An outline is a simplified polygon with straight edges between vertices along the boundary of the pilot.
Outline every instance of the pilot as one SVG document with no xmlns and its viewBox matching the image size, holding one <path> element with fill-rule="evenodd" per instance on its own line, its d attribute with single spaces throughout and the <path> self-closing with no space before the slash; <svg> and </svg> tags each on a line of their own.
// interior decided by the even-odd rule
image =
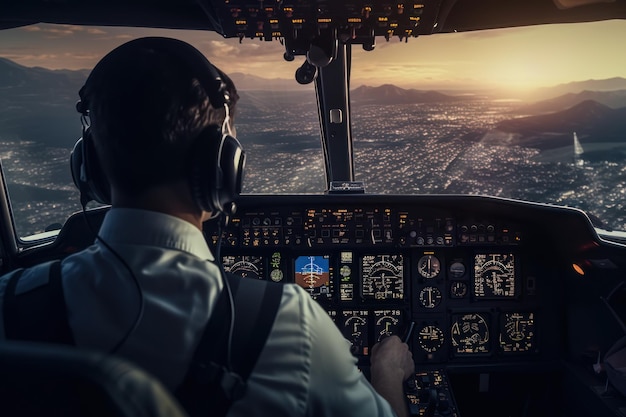
<svg viewBox="0 0 626 417">
<path fill-rule="evenodd" d="M 85 178 L 84 166 L 76 168 L 75 181 L 99 182 L 94 191 L 113 206 L 106 214 L 94 245 L 61 261 L 62 284 L 70 330 L 76 346 L 119 354 L 147 370 L 174 392 L 184 379 L 193 354 L 224 284 L 221 271 L 203 233 L 203 222 L 232 208 L 226 203 L 223 208 L 210 197 L 215 190 L 202 190 L 194 164 L 204 165 L 209 177 L 215 177 L 216 144 L 226 136 L 235 141 L 233 121 L 238 95 L 231 78 L 212 65 L 197 50 L 184 42 L 163 38 L 141 38 L 114 49 L 97 64 L 80 93 L 79 110 L 89 124 L 88 135 L 84 133 L 81 154 L 91 152 L 91 179 Z M 279 306 L 266 343 L 250 376 L 244 396 L 233 404 L 228 415 L 309 416 L 362 416 L 407 415 L 402 383 L 415 371 L 409 347 L 396 336 L 386 338 L 371 349 L 371 385 L 357 367 L 348 344 L 324 310 L 299 285 L 284 284 Z M 22 273 L 34 282 L 33 276 L 47 274 L 34 267 Z M 131 333 L 127 328 L 136 320 L 141 297 L 144 308 Z M 7 277 L 0 279 L 0 305 L 6 285 Z M 0 339 L 5 337 L 0 324 Z"/>
</svg>

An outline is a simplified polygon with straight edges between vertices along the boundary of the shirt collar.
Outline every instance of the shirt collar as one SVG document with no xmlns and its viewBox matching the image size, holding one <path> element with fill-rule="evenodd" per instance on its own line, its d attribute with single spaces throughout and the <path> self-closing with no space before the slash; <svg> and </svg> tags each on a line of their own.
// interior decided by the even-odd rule
<svg viewBox="0 0 626 417">
<path fill-rule="evenodd" d="M 99 237 L 108 243 L 155 246 L 177 250 L 184 251 L 203 259 L 214 261 L 214 258 L 201 231 L 192 224 L 175 216 L 153 211 L 125 208 L 113 208 L 106 214 L 99 233 Z"/>
</svg>

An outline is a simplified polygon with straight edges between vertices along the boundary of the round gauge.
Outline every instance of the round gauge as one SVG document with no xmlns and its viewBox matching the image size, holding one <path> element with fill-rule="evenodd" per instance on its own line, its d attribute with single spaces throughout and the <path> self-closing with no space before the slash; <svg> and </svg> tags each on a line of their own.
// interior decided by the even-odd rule
<svg viewBox="0 0 626 417">
<path fill-rule="evenodd" d="M 451 339 L 456 354 L 466 354 L 485 353 L 489 352 L 489 327 L 483 315 L 474 313 L 459 315 L 454 315 L 451 330 Z"/>
<path fill-rule="evenodd" d="M 442 330 L 438 327 L 433 325 L 427 325 L 420 330 L 418 334 L 418 342 L 420 347 L 426 352 L 431 353 L 436 351 L 441 348 L 444 342 L 444 334 Z"/>
<path fill-rule="evenodd" d="M 384 338 L 392 335 L 397 328 L 399 323 L 399 318 L 391 315 L 386 314 L 377 319 L 375 323 L 376 336 L 378 342 Z"/>
<path fill-rule="evenodd" d="M 465 273 L 466 269 L 464 264 L 460 262 L 455 262 L 450 265 L 450 266 L 449 270 L 451 278 L 461 278 Z"/>
<path fill-rule="evenodd" d="M 419 296 L 419 300 L 422 306 L 426 308 L 430 309 L 434 308 L 438 306 L 442 300 L 442 293 L 437 287 L 428 286 L 423 288 L 420 292 Z"/>
<path fill-rule="evenodd" d="M 507 298 L 515 296 L 515 279 L 514 256 L 511 254 L 475 254 L 474 279 L 474 294 L 477 297 L 492 298 Z"/>
<path fill-rule="evenodd" d="M 499 343 L 503 352 L 525 352 L 531 350 L 533 346 L 534 332 L 534 313 L 519 313 L 503 313 L 501 317 Z"/>
<path fill-rule="evenodd" d="M 460 281 L 454 281 L 451 283 L 450 292 L 450 296 L 453 298 L 462 298 L 466 296 L 468 289 L 467 283 Z"/>
<path fill-rule="evenodd" d="M 342 277 L 349 277 L 351 274 L 351 269 L 349 266 L 345 265 L 341 267 L 339 272 Z"/>
<path fill-rule="evenodd" d="M 418 271 L 420 275 L 427 279 L 435 278 L 440 272 L 441 266 L 439 259 L 432 255 L 424 255 L 419 259 L 418 264 Z"/>
<path fill-rule="evenodd" d="M 279 269 L 273 269 L 270 273 L 270 279 L 275 282 L 279 282 L 282 281 L 283 277 L 283 272 Z"/>
<path fill-rule="evenodd" d="M 367 341 L 368 337 L 367 326 L 367 319 L 361 312 L 345 312 L 343 313 L 350 316 L 344 321 L 343 330 L 343 334 L 351 343 L 350 349 L 353 354 L 358 355 L 362 355 L 367 354 Z"/>
</svg>

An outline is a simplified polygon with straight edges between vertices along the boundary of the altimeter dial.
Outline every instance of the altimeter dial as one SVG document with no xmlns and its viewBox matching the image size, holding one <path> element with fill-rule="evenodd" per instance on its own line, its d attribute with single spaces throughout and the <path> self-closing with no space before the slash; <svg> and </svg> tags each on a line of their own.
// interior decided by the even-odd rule
<svg viewBox="0 0 626 417">
<path fill-rule="evenodd" d="M 442 294 L 440 290 L 436 287 L 431 286 L 423 287 L 420 292 L 419 297 L 420 304 L 425 308 L 432 309 L 436 307 L 441 303 L 442 299 Z"/>
<path fill-rule="evenodd" d="M 418 271 L 421 276 L 427 279 L 435 278 L 440 273 L 441 269 L 441 265 L 439 259 L 433 255 L 424 255 L 419 259 L 418 264 Z"/>
</svg>

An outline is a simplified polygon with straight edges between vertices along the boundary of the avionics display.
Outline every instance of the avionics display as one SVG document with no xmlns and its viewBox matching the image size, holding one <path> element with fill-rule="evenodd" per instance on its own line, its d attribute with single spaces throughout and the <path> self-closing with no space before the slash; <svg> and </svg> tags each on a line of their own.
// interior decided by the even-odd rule
<svg viewBox="0 0 626 417">
<path fill-rule="evenodd" d="M 404 298 L 404 267 L 402 255 L 363 255 L 361 267 L 362 269 L 361 294 L 364 299 L 387 300 L 400 300 Z"/>
<path fill-rule="evenodd" d="M 451 338 L 454 354 L 470 354 L 487 353 L 490 351 L 489 342 L 489 318 L 488 314 L 469 313 L 468 314 L 456 315 L 452 315 Z"/>
<path fill-rule="evenodd" d="M 515 259 L 513 254 L 496 254 L 476 254 L 474 258 L 473 291 L 473 295 L 477 298 L 493 299 L 504 298 L 513 298 L 517 296 L 517 288 L 515 265 Z"/>
<path fill-rule="evenodd" d="M 534 313 L 511 312 L 513 313 L 502 313 L 500 317 L 500 326 L 499 345 L 501 350 L 506 353 L 527 352 L 531 351 L 534 347 L 535 328 Z"/>
<path fill-rule="evenodd" d="M 309 293 L 314 300 L 329 299 L 333 296 L 333 287 L 331 277 L 331 271 L 329 257 L 328 255 L 318 256 L 320 255 L 311 255 L 307 256 L 300 256 L 295 259 L 295 283 L 299 285 Z"/>
<path fill-rule="evenodd" d="M 237 276 L 245 278 L 261 279 L 265 279 L 265 276 L 263 262 L 263 257 L 259 256 L 250 256 L 238 255 L 236 256 L 223 256 L 222 261 L 225 271 Z"/>
</svg>

